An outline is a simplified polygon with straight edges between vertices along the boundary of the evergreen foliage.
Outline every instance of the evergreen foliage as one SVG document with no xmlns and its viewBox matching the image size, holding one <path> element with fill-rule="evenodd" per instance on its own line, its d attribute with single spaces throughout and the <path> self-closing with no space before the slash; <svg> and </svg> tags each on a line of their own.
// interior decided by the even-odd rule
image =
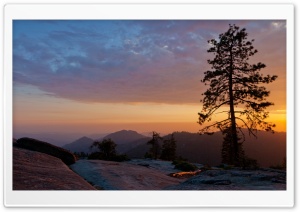
<svg viewBox="0 0 300 212">
<path fill-rule="evenodd" d="M 161 145 L 158 143 L 162 140 L 162 136 L 161 138 L 158 132 L 153 131 L 152 139 L 146 143 L 149 145 L 151 145 L 151 149 L 150 147 L 148 154 L 147 152 L 145 156 L 147 156 L 149 158 L 158 159 L 160 155 L 161 149 Z"/>
<path fill-rule="evenodd" d="M 175 164 L 175 168 L 180 170 L 182 171 L 186 171 L 186 172 L 190 171 L 194 171 L 198 169 L 196 165 L 195 167 L 195 165 L 190 163 L 186 161 L 183 161 L 179 162 Z"/>
<path fill-rule="evenodd" d="M 120 162 L 129 160 L 128 156 L 124 154 L 120 155 L 119 156 L 116 152 L 116 148 L 117 144 L 115 144 L 115 142 L 109 138 L 107 139 L 103 139 L 103 141 L 102 142 L 98 141 L 93 142 L 93 143 L 91 146 L 91 148 L 96 147 L 98 148 L 99 152 L 94 152 L 89 155 L 88 158 L 89 159 L 107 160 Z"/>
<path fill-rule="evenodd" d="M 176 156 L 176 150 L 177 146 L 176 145 L 176 141 L 174 137 L 174 136 L 173 132 L 170 139 L 167 139 L 163 141 L 161 157 L 159 157 L 163 160 L 167 160 L 170 161 L 175 160 Z"/>
<path fill-rule="evenodd" d="M 229 127 L 222 132 L 224 136 L 223 138 L 222 149 L 222 163 L 225 164 L 232 164 L 234 152 L 233 154 L 233 142 L 231 130 Z M 245 153 L 243 147 L 243 142 L 239 142 L 238 145 L 238 152 L 239 164 L 245 157 Z M 238 141 L 242 140 L 241 139 L 238 135 Z"/>
<path fill-rule="evenodd" d="M 206 71 L 202 82 L 210 87 L 203 93 L 204 97 L 201 101 L 203 105 L 202 111 L 198 113 L 199 117 L 198 123 L 202 125 L 207 122 L 209 124 L 201 129 L 200 133 L 212 134 L 216 129 L 223 132 L 227 130 L 231 132 L 224 137 L 232 142 L 227 142 L 225 146 L 231 149 L 228 153 L 230 155 L 230 164 L 239 165 L 239 144 L 238 131 L 242 132 L 242 128 L 248 129 L 249 134 L 256 136 L 256 130 L 261 129 L 273 132 L 274 124 L 265 121 L 268 116 L 267 108 L 274 104 L 265 100 L 271 92 L 259 84 L 267 84 L 276 80 L 277 76 L 264 76 L 259 72 L 267 66 L 260 62 L 253 64 L 249 64 L 249 59 L 257 53 L 252 44 L 254 40 L 248 40 L 248 35 L 245 28 L 241 29 L 235 25 L 229 25 L 229 29 L 226 32 L 219 35 L 219 39 L 212 39 L 208 41 L 210 47 L 207 52 L 214 54 L 214 58 L 208 61 L 212 70 Z M 226 114 L 227 118 L 212 122 L 213 114 Z"/>
</svg>

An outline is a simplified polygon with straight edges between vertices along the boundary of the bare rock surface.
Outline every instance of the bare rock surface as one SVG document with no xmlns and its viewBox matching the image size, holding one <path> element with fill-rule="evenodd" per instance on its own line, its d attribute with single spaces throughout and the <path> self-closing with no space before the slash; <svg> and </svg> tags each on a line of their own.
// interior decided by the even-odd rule
<svg viewBox="0 0 300 212">
<path fill-rule="evenodd" d="M 159 163 L 156 161 L 139 160 L 135 160 L 128 162 L 117 162 L 97 160 L 79 160 L 74 164 L 70 165 L 71 169 L 90 182 L 95 186 L 99 186 L 106 190 L 161 190 L 166 187 L 179 184 L 179 183 L 184 181 L 184 179 L 179 179 L 168 176 L 169 170 L 168 166 L 163 163 L 163 161 Z M 169 164 L 169 167 L 172 167 L 170 162 L 166 162 Z M 172 170 L 174 172 L 173 167 Z"/>
<path fill-rule="evenodd" d="M 219 168 L 212 168 L 212 170 L 200 171 L 196 176 L 185 178 L 177 178 L 169 176 L 171 173 L 178 172 L 170 162 L 157 160 L 136 159 L 126 162 L 118 162 L 95 160 L 80 160 L 70 166 L 74 171 L 93 184 L 107 190 L 286 190 L 286 172 L 272 169 L 246 170 L 236 169 L 226 170 Z"/>
<path fill-rule="evenodd" d="M 94 190 L 96 189 L 74 172 L 58 158 L 42 153 L 19 148 L 13 148 L 13 190 Z"/>
<path fill-rule="evenodd" d="M 165 189 L 172 190 L 286 190 L 286 175 L 285 171 L 267 169 L 253 170 L 234 170 L 209 170 L 205 171 L 198 175 L 193 177 L 178 185 L 168 187 Z"/>
</svg>

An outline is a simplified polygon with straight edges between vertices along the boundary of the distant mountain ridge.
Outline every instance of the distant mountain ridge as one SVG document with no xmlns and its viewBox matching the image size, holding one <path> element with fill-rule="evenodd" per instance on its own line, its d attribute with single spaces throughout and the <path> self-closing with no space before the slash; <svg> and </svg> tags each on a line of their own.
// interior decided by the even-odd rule
<svg viewBox="0 0 300 212">
<path fill-rule="evenodd" d="M 203 164 L 208 164 L 213 166 L 221 164 L 221 147 L 222 149 L 223 136 L 221 132 L 217 132 L 213 135 L 199 135 L 198 133 L 180 132 L 175 132 L 174 136 L 177 143 L 177 155 L 187 159 L 192 162 L 195 162 Z M 286 155 L 286 132 L 277 132 L 273 134 L 263 131 L 258 131 L 258 138 L 250 137 L 246 131 L 244 131 L 247 140 L 243 144 L 246 155 L 257 160 L 260 166 L 265 167 L 281 164 Z M 151 138 L 138 133 L 138 132 L 131 130 L 122 130 L 110 134 L 101 139 L 96 140 L 101 141 L 104 139 L 112 139 L 117 145 L 116 151 L 120 154 L 126 154 L 131 158 L 144 158 L 145 153 L 149 150 L 150 146 L 146 144 Z M 88 137 L 83 137 L 62 147 L 73 152 L 80 152 L 91 153 L 90 147 L 94 140 Z M 170 134 L 162 137 L 166 139 L 170 137 Z"/>
<path fill-rule="evenodd" d="M 109 138 L 113 140 L 116 144 L 123 144 L 137 140 L 144 138 L 146 138 L 147 137 L 143 135 L 136 132 L 137 131 L 129 130 L 122 130 L 110 134 L 104 137 L 104 139 L 109 139 Z"/>
<path fill-rule="evenodd" d="M 150 138 L 140 134 L 135 131 L 131 130 L 122 130 L 107 135 L 103 138 L 95 139 L 100 142 L 104 139 L 110 139 L 114 141 L 117 145 L 116 149 L 118 153 L 122 154 L 135 147 L 149 140 L 149 139 Z M 79 152 L 90 153 L 96 150 L 89 147 L 93 144 L 95 140 L 85 136 L 75 140 L 75 141 L 65 145 L 62 147 L 72 152 Z"/>
<path fill-rule="evenodd" d="M 192 162 L 207 164 L 215 166 L 221 164 L 221 153 L 223 138 L 222 132 L 217 132 L 213 135 L 200 135 L 196 133 L 182 132 L 175 132 L 174 137 L 177 142 L 177 155 L 187 159 Z M 272 165 L 276 165 L 281 164 L 283 160 L 286 156 L 286 132 L 277 132 L 273 134 L 269 132 L 262 131 L 258 131 L 257 135 L 257 139 L 248 135 L 246 131 L 244 132 L 246 141 L 243 144 L 246 155 L 257 160 L 260 166 L 264 167 L 268 167 Z M 144 157 L 145 153 L 149 150 L 150 146 L 145 143 L 138 146 L 125 153 L 132 158 L 139 158 Z M 165 138 L 170 138 L 170 135 L 162 137 Z"/>
<path fill-rule="evenodd" d="M 110 134 L 104 137 L 103 139 L 110 139 L 114 141 L 117 145 L 116 149 L 119 154 L 122 154 L 137 146 L 146 142 L 149 140 L 149 137 L 147 137 L 132 130 L 122 130 Z"/>
<path fill-rule="evenodd" d="M 92 151 L 90 147 L 93 144 L 94 140 L 88 137 L 84 136 L 78 139 L 73 142 L 70 143 L 63 146 L 63 148 L 68 150 L 72 152 L 76 152 L 78 153 L 82 152 L 87 153 L 91 153 Z"/>
</svg>

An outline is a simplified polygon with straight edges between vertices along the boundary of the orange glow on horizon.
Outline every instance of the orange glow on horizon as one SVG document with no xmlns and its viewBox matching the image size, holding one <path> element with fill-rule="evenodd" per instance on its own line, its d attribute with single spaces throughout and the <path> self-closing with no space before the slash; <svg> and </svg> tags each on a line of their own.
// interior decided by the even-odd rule
<svg viewBox="0 0 300 212">
<path fill-rule="evenodd" d="M 83 133 L 87 132 L 91 133 L 98 132 L 111 132 L 124 129 L 133 130 L 141 132 L 147 131 L 156 131 L 164 133 L 170 133 L 176 131 L 198 132 L 202 127 L 197 123 L 198 119 L 198 114 L 203 106 L 194 104 L 186 105 L 145 103 L 133 104 L 124 104 L 96 103 L 90 104 L 77 102 L 69 100 L 46 96 L 46 97 L 30 99 L 19 98 L 15 100 L 13 118 L 14 130 L 21 132 L 34 131 L 43 132 L 47 131 L 54 132 L 61 132 L 65 131 L 69 132 L 78 131 Z M 270 111 L 268 121 L 272 122 L 276 124 L 275 131 L 286 132 L 286 113 L 285 109 L 276 108 L 278 109 Z M 217 114 L 213 116 L 213 121 L 221 120 L 226 118 L 226 114 Z"/>
</svg>

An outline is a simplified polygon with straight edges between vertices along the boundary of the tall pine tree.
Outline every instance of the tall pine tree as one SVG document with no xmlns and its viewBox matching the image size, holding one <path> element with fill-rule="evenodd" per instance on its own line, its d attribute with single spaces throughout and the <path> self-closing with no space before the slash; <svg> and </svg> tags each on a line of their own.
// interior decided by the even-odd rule
<svg viewBox="0 0 300 212">
<path fill-rule="evenodd" d="M 154 159 L 158 159 L 159 155 L 160 157 L 161 147 L 160 142 L 162 139 L 162 137 L 157 132 L 153 131 L 152 139 L 146 143 L 151 146 L 149 150 L 150 151 L 146 153 L 147 157 L 154 158 Z"/>
<path fill-rule="evenodd" d="M 174 137 L 174 133 L 172 133 L 170 139 L 166 139 L 163 141 L 161 157 L 159 157 L 163 160 L 168 160 L 170 161 L 175 160 L 176 156 L 176 150 L 177 146 L 176 145 L 176 141 Z"/>
<path fill-rule="evenodd" d="M 265 100 L 267 96 L 268 98 L 270 91 L 259 84 L 271 83 L 278 77 L 274 75 L 270 75 L 264 76 L 259 72 L 266 67 L 264 63 L 259 62 L 255 64 L 249 64 L 249 59 L 257 53 L 252 44 L 254 40 L 247 40 L 248 35 L 245 28 L 241 29 L 237 26 L 233 25 L 229 25 L 229 29 L 224 33 L 220 34 L 218 40 L 212 39 L 207 42 L 212 46 L 207 51 L 214 54 L 214 59 L 208 61 L 212 70 L 206 71 L 202 82 L 209 85 L 209 88 L 203 93 L 204 97 L 201 101 L 203 105 L 202 111 L 198 113 L 199 115 L 199 124 L 202 125 L 207 122 L 210 124 L 200 130 L 200 133 L 211 133 L 216 129 L 223 131 L 230 128 L 229 136 L 231 144 L 229 145 L 232 149 L 231 154 L 231 163 L 238 165 L 239 157 L 238 131 L 242 132 L 242 128 L 248 129 L 249 134 L 256 136 L 255 133 L 258 129 L 263 129 L 267 131 L 273 131 L 274 124 L 264 121 L 268 117 L 268 113 L 265 109 L 274 104 Z M 222 120 L 212 121 L 212 115 L 224 113 L 228 117 Z"/>
</svg>

